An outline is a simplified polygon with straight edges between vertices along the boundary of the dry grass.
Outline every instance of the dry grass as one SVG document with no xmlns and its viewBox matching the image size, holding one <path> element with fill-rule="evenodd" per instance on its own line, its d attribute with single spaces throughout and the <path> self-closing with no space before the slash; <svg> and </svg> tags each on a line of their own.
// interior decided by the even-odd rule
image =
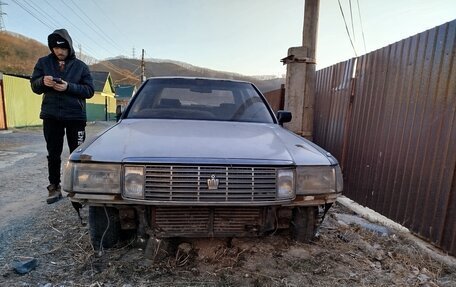
<svg viewBox="0 0 456 287">
<path fill-rule="evenodd" d="M 106 250 L 100 257 L 90 244 L 87 227 L 81 225 L 76 215 L 68 202 L 62 201 L 41 218 L 35 218 L 32 227 L 13 242 L 7 242 L 8 248 L 1 257 L 2 271 L 2 281 L 9 286 L 35 286 L 48 283 L 67 286 L 121 286 L 126 283 L 135 286 L 303 286 L 307 285 L 322 286 L 456 286 L 456 271 L 434 260 L 421 251 L 413 242 L 396 235 L 380 236 L 356 226 L 343 226 L 338 224 L 334 218 L 328 216 L 317 240 L 312 244 L 301 244 L 289 240 L 287 232 L 278 232 L 271 236 L 250 239 L 232 240 L 188 242 L 193 248 L 190 253 L 176 248 L 176 252 L 158 263 L 144 257 L 144 251 L 138 248 L 130 241 L 115 249 Z M 12 272 L 8 263 L 16 256 L 31 255 L 39 260 L 38 268 L 25 275 L 21 276 Z M 332 208 L 331 213 L 349 212 L 341 207 Z M 87 210 L 83 209 L 83 216 L 87 219 Z"/>
</svg>

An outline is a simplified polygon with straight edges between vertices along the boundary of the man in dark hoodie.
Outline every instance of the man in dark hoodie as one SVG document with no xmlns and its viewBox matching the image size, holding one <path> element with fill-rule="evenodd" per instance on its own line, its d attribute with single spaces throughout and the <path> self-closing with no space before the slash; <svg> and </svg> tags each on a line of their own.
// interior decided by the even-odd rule
<svg viewBox="0 0 456 287">
<path fill-rule="evenodd" d="M 43 129 L 48 155 L 49 186 L 47 186 L 48 193 L 47 204 L 57 202 L 61 197 L 61 188 L 60 184 L 61 178 L 61 157 L 65 132 L 70 152 L 74 151 L 85 139 L 86 113 L 86 99 L 91 98 L 94 94 L 93 80 L 88 67 L 85 63 L 76 58 L 71 37 L 66 29 L 58 29 L 48 36 L 48 46 L 52 53 L 37 60 L 31 79 L 31 87 L 34 93 L 43 95 L 40 117 L 43 121 Z"/>
</svg>

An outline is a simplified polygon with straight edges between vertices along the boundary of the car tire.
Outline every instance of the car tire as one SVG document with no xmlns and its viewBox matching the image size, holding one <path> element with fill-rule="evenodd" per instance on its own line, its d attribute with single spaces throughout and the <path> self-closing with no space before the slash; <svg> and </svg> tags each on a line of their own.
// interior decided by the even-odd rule
<svg viewBox="0 0 456 287">
<path fill-rule="evenodd" d="M 104 248 L 111 248 L 115 246 L 118 242 L 120 237 L 120 227 L 119 214 L 117 208 L 109 207 L 89 206 L 89 231 L 92 245 L 95 250 L 100 250 Z"/>
<path fill-rule="evenodd" d="M 314 238 L 317 230 L 317 225 L 318 207 L 297 207 L 293 209 L 292 216 L 291 226 L 292 236 L 293 239 L 299 242 L 303 242 L 307 243 L 311 242 Z"/>
</svg>

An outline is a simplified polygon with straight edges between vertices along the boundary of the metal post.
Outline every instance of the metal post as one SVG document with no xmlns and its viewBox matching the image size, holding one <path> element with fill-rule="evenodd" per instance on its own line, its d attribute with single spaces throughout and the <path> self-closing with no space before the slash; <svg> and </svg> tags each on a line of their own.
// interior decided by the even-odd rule
<svg viewBox="0 0 456 287">
<path fill-rule="evenodd" d="M 4 21 L 3 20 L 3 15 L 8 15 L 2 11 L 2 5 L 7 5 L 9 4 L 0 2 L 0 31 L 4 31 L 5 29 Z"/>
<path fill-rule="evenodd" d="M 144 49 L 142 49 L 142 53 L 141 66 L 141 76 L 140 80 L 142 84 L 144 82 L 146 78 L 145 73 L 145 68 L 144 53 L 145 53 Z"/>
</svg>

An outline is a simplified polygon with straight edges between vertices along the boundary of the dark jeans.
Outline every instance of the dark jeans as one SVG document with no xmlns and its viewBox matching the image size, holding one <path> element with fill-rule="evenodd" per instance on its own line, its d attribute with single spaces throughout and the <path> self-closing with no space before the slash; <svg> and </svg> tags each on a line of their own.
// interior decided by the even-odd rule
<svg viewBox="0 0 456 287">
<path fill-rule="evenodd" d="M 65 120 L 43 119 L 43 129 L 48 155 L 48 161 L 49 183 L 58 185 L 60 183 L 61 157 L 64 141 L 65 132 L 69 148 L 71 154 L 78 146 L 84 142 L 85 138 L 85 130 L 86 122 L 81 120 Z"/>
</svg>

